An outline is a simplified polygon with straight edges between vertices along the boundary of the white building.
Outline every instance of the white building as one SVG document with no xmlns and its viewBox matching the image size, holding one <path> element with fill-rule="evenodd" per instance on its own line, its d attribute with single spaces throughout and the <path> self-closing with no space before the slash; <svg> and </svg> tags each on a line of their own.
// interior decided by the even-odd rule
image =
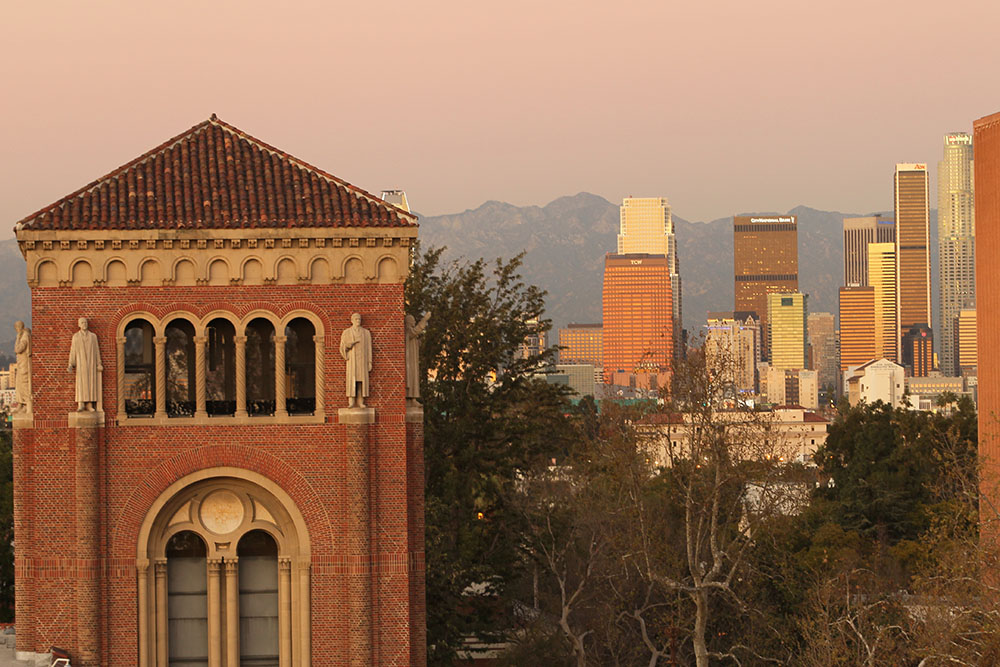
<svg viewBox="0 0 1000 667">
<path fill-rule="evenodd" d="M 873 360 L 859 366 L 848 367 L 844 375 L 844 383 L 851 406 L 855 406 L 862 402 L 873 403 L 880 400 L 894 408 L 902 406 L 905 389 L 905 377 L 904 368 L 898 364 L 883 358 L 878 360 Z"/>
</svg>

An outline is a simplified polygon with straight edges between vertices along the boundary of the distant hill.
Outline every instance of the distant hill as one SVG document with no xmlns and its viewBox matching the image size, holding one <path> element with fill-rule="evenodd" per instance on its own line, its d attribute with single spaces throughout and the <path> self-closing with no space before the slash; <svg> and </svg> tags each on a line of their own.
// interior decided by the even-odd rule
<svg viewBox="0 0 1000 667">
<path fill-rule="evenodd" d="M 557 199 L 545 206 L 518 206 L 490 200 L 476 209 L 448 215 L 421 217 L 420 238 L 425 247 L 447 245 L 449 258 L 507 258 L 526 250 L 524 274 L 528 281 L 548 291 L 547 308 L 556 328 L 572 322 L 601 322 L 601 295 L 604 254 L 615 251 L 619 219 L 619 206 L 588 192 Z M 733 238 L 731 217 L 705 223 L 687 221 L 674 215 L 682 280 L 684 326 L 696 336 L 708 311 L 733 309 Z M 799 217 L 799 262 L 800 288 L 810 295 L 809 311 L 837 313 L 838 289 L 842 280 L 842 218 L 863 214 L 819 211 L 801 205 L 787 212 Z M 14 343 L 13 323 L 20 318 L 30 323 L 30 297 L 25 278 L 25 265 L 14 239 L 0 242 L 0 354 L 11 354 Z M 936 248 L 936 211 L 931 212 L 931 248 Z M 936 282 L 937 267 L 936 252 L 932 252 L 932 276 Z"/>
<path fill-rule="evenodd" d="M 529 281 L 549 291 L 548 313 L 557 327 L 572 322 L 599 322 L 601 318 L 601 287 L 604 253 L 615 251 L 619 219 L 619 206 L 593 194 L 583 193 L 558 199 L 543 207 L 519 207 L 492 201 L 462 213 L 421 218 L 420 238 L 425 246 L 447 245 L 451 257 L 509 257 L 526 249 L 524 273 Z M 707 312 L 733 309 L 733 238 L 731 217 L 706 222 L 690 222 L 674 215 L 683 293 L 683 313 L 685 325 L 693 334 L 699 332 Z M 799 216 L 799 261 L 800 289 L 810 295 L 809 311 L 836 313 L 843 272 L 842 247 L 842 218 L 865 214 L 820 211 L 800 205 L 787 213 Z"/>
</svg>

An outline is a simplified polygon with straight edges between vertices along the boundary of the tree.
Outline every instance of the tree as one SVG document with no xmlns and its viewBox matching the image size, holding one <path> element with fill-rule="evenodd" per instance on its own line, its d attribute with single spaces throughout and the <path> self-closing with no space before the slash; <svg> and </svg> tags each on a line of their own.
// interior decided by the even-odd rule
<svg viewBox="0 0 1000 667">
<path fill-rule="evenodd" d="M 562 388 L 548 384 L 537 375 L 553 362 L 554 347 L 537 354 L 523 352 L 525 338 L 549 331 L 551 323 L 543 317 L 544 292 L 520 280 L 521 256 L 489 266 L 485 261 L 443 263 L 442 248 L 423 251 L 416 249 L 406 287 L 407 312 L 418 319 L 426 312 L 433 313 L 424 334 L 421 359 L 421 393 L 425 418 L 425 442 L 428 658 L 432 664 L 450 664 L 465 638 L 498 639 L 513 625 L 510 583 L 519 571 L 520 517 L 506 503 L 521 471 L 566 449 L 568 404 Z"/>
</svg>

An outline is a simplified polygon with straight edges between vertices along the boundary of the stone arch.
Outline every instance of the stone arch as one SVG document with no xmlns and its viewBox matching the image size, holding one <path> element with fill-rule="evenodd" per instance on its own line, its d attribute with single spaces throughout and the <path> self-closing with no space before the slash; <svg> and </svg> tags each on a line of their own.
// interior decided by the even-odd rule
<svg viewBox="0 0 1000 667">
<path fill-rule="evenodd" d="M 42 260 L 36 266 L 36 278 L 37 282 L 40 287 L 51 287 L 58 286 L 59 282 L 58 275 L 58 270 L 54 261 L 48 260 Z"/>
<path fill-rule="evenodd" d="M 276 262 L 275 269 L 275 274 L 276 283 L 283 285 L 298 284 L 298 271 L 297 266 L 293 258 L 286 256 L 281 258 Z"/>
<path fill-rule="evenodd" d="M 399 274 L 397 261 L 394 257 L 387 255 L 379 259 L 377 265 L 377 277 L 379 283 L 395 283 L 399 282 Z"/>
<path fill-rule="evenodd" d="M 241 274 L 244 285 L 262 285 L 264 282 L 264 277 L 263 264 L 260 258 L 256 257 L 249 257 L 243 261 L 241 269 Z"/>
<path fill-rule="evenodd" d="M 215 467 L 192 472 L 171 484 L 156 497 L 141 523 L 136 546 L 139 645 L 140 667 L 149 667 L 168 653 L 169 638 L 163 630 L 169 617 L 165 580 L 167 572 L 166 546 L 171 537 L 182 532 L 191 532 L 205 542 L 207 576 L 221 591 L 214 604 L 209 604 L 208 625 L 209 646 L 219 646 L 224 636 L 226 646 L 239 646 L 239 627 L 222 620 L 240 612 L 227 607 L 238 602 L 238 545 L 242 537 L 254 531 L 263 531 L 274 540 L 278 550 L 277 569 L 281 664 L 298 664 L 302 658 L 308 660 L 310 645 L 309 571 L 311 555 L 310 538 L 303 515 L 289 495 L 274 481 L 253 471 L 232 467 Z"/>
<path fill-rule="evenodd" d="M 94 282 L 93 273 L 93 269 L 89 261 L 81 259 L 73 263 L 70 272 L 70 280 L 73 287 L 92 287 Z"/>
<path fill-rule="evenodd" d="M 158 260 L 150 258 L 143 261 L 139 269 L 139 280 L 141 285 L 146 286 L 158 286 L 162 285 L 162 271 L 160 263 Z"/>
<path fill-rule="evenodd" d="M 310 281 L 314 284 L 330 284 L 332 276 L 329 263 L 324 257 L 317 257 L 312 260 L 309 269 L 309 273 Z"/>
<path fill-rule="evenodd" d="M 192 286 L 197 284 L 197 270 L 193 261 L 187 257 L 176 260 L 172 269 L 172 276 L 175 285 L 186 286 Z"/>
<path fill-rule="evenodd" d="M 120 258 L 111 258 L 106 262 L 103 273 L 106 286 L 123 286 L 127 285 L 127 268 L 125 262 Z"/>
<path fill-rule="evenodd" d="M 231 274 L 229 262 L 222 258 L 215 258 L 209 262 L 207 275 L 208 285 L 229 285 Z"/>
<path fill-rule="evenodd" d="M 345 282 L 350 283 L 360 283 L 364 281 L 364 267 L 363 260 L 357 255 L 346 258 L 342 266 L 342 272 Z"/>
</svg>

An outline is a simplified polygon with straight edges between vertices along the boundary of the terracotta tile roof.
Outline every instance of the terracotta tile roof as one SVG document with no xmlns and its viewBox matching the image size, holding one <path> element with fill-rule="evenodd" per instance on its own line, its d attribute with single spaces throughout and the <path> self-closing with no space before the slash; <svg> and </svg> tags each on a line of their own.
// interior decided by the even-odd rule
<svg viewBox="0 0 1000 667">
<path fill-rule="evenodd" d="M 14 229 L 40 230 L 304 228 L 313 227 L 413 227 L 417 217 L 265 143 L 214 117 L 210 118 L 86 186 L 18 222 Z"/>
</svg>

